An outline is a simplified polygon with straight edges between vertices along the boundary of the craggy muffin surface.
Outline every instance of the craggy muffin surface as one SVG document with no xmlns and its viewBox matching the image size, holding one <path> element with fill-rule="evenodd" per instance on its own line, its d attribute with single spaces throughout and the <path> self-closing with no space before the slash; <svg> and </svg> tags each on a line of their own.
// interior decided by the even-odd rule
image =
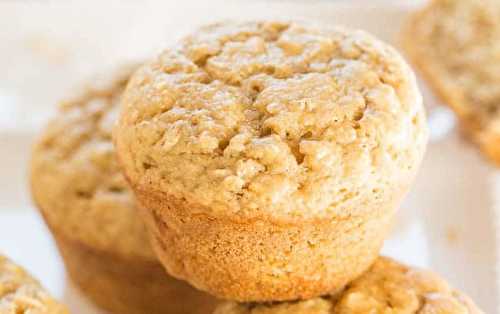
<svg viewBox="0 0 500 314">
<path fill-rule="evenodd" d="M 220 298 L 249 302 L 280 301 L 312 298 L 341 288 L 364 271 L 373 263 L 388 232 L 393 215 L 412 182 L 425 149 L 427 132 L 421 97 L 412 71 L 395 50 L 364 32 L 292 22 L 222 22 L 201 28 L 138 69 L 132 76 L 123 95 L 121 116 L 113 134 L 121 166 L 143 209 L 143 215 L 157 255 L 170 274 Z"/>
<path fill-rule="evenodd" d="M 403 43 L 407 53 L 434 89 L 442 98 L 458 115 L 468 134 L 480 146 L 483 152 L 500 164 L 500 149 L 498 149 L 500 141 L 500 89 L 497 83 L 500 79 L 500 2 L 493 0 L 434 0 L 425 8 L 412 16 L 402 36 Z"/>
<path fill-rule="evenodd" d="M 452 288 L 440 277 L 430 272 L 408 267 L 387 258 L 380 257 L 366 273 L 348 285 L 346 289 L 336 295 L 295 302 L 263 304 L 240 304 L 230 301 L 220 305 L 213 314 L 348 314 L 377 313 L 410 314 L 478 314 L 482 313 L 467 297 Z"/>
<path fill-rule="evenodd" d="M 60 304 L 49 295 L 44 288 L 23 269 L 12 262 L 5 257 L 0 255 L 0 313 L 5 314 L 68 314 L 67 308 Z"/>
<path fill-rule="evenodd" d="M 135 67 L 130 66 L 96 78 L 80 95 L 62 103 L 56 116 L 48 125 L 37 142 L 33 153 L 31 178 L 34 197 L 49 225 L 56 229 L 58 233 L 101 250 L 114 252 L 122 256 L 131 256 L 143 258 L 147 260 L 156 260 L 150 247 L 144 227 L 138 216 L 135 199 L 118 167 L 111 138 L 111 131 L 119 110 L 119 100 L 129 77 Z"/>
<path fill-rule="evenodd" d="M 133 76 L 123 98 L 124 107 L 115 135 L 119 155 L 127 176 L 136 190 L 164 193 L 169 196 L 199 205 L 212 214 L 295 219 L 358 214 L 372 201 L 386 198 L 395 185 L 408 185 L 424 152 L 427 133 L 421 98 L 412 72 L 396 51 L 366 33 L 338 28 L 319 28 L 307 24 L 272 22 L 248 22 L 215 24 L 201 29 L 138 70 Z"/>
</svg>

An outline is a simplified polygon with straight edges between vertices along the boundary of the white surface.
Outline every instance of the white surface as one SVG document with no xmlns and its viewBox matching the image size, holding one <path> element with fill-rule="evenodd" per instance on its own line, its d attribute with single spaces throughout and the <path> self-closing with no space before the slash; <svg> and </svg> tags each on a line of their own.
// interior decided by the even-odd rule
<svg viewBox="0 0 500 314">
<path fill-rule="evenodd" d="M 182 4 L 169 2 L 156 3 L 150 2 L 110 2 L 98 11 L 92 9 L 96 2 L 0 2 L 0 28 L 7 31 L 0 32 L 0 145 L 0 186 L 0 252 L 5 253 L 30 270 L 56 295 L 69 304 L 75 314 L 87 314 L 96 313 L 64 279 L 64 271 L 51 239 L 40 219 L 31 206 L 26 179 L 30 143 L 40 125 L 53 110 L 54 102 L 67 93 L 67 89 L 91 73 L 126 59 L 147 55 L 201 23 L 221 18 L 245 18 L 277 16 L 281 18 L 303 18 L 367 29 L 389 42 L 394 42 L 408 9 L 407 5 L 386 6 L 378 2 L 344 1 L 336 4 L 325 1 L 306 2 L 218 1 L 197 2 L 184 0 Z M 465 291 L 488 313 L 497 313 L 498 294 L 496 267 L 497 239 L 495 209 L 500 207 L 500 195 L 499 175 L 479 156 L 474 148 L 461 140 L 454 128 L 454 119 L 449 111 L 438 106 L 423 84 L 424 99 L 428 108 L 432 139 L 429 149 L 414 187 L 401 209 L 393 234 L 386 244 L 384 253 L 410 264 L 433 269 L 443 275 L 455 286 Z"/>
</svg>

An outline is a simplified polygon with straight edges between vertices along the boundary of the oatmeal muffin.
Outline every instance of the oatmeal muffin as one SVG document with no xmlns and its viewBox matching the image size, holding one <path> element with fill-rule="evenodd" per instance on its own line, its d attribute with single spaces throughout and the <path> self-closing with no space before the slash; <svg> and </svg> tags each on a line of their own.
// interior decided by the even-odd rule
<svg viewBox="0 0 500 314">
<path fill-rule="evenodd" d="M 158 256 L 170 274 L 216 296 L 241 301 L 279 301 L 314 297 L 340 288 L 367 269 L 377 257 L 395 211 L 413 179 L 425 149 L 427 133 L 422 101 L 412 71 L 394 49 L 363 32 L 293 23 L 269 22 L 215 24 L 202 28 L 136 71 L 124 92 L 120 117 L 114 136 L 121 165 L 139 200 Z"/>
<path fill-rule="evenodd" d="M 341 292 L 335 294 L 303 301 L 279 303 L 259 304 L 254 303 L 246 304 L 239 304 L 235 302 L 227 302 L 218 306 L 213 314 L 352 314 L 377 313 L 406 314 L 478 314 L 482 313 L 468 297 L 450 287 L 442 278 L 430 272 L 407 267 L 388 258 L 380 257 L 368 271 L 351 283 Z"/>
<path fill-rule="evenodd" d="M 15 264 L 5 257 L 0 254 L 0 313 L 5 314 L 68 314 L 67 308 L 59 303 L 49 295 L 44 288 L 23 269 Z"/>
<path fill-rule="evenodd" d="M 143 224 L 139 219 L 135 200 L 118 168 L 110 134 L 118 109 L 118 103 L 132 69 L 125 69 L 108 77 L 102 77 L 80 95 L 62 104 L 56 117 L 48 126 L 36 144 L 33 152 L 31 179 L 34 198 L 56 240 L 70 277 L 91 300 L 112 313 L 127 314 L 181 313 L 185 314 L 204 313 L 212 308 L 214 300 L 186 284 L 168 276 L 152 251 Z"/>
<path fill-rule="evenodd" d="M 500 77 L 500 2 L 492 0 L 435 0 L 421 11 L 413 15 L 403 34 L 403 43 L 407 53 L 439 96 L 455 111 L 467 135 L 480 147 L 481 151 L 495 162 L 500 165 L 500 88 L 498 84 Z"/>
</svg>

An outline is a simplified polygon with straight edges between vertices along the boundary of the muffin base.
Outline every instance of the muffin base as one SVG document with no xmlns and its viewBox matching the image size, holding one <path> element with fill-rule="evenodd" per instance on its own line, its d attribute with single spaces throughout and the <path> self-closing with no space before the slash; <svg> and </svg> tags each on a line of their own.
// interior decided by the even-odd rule
<svg viewBox="0 0 500 314">
<path fill-rule="evenodd" d="M 306 299 L 337 291 L 364 272 L 375 260 L 390 228 L 395 206 L 391 204 L 385 208 L 375 209 L 357 217 L 349 215 L 328 219 L 287 222 L 273 221 L 269 219 L 237 219 L 233 217 L 218 217 L 205 214 L 181 200 L 158 194 L 149 193 L 139 193 L 138 197 L 143 206 L 141 210 L 153 240 L 153 246 L 160 260 L 171 275 L 180 279 L 186 280 L 196 287 L 218 297 L 243 302 L 258 302 Z"/>
<path fill-rule="evenodd" d="M 55 238 L 70 278 L 90 300 L 100 307 L 112 313 L 121 314 L 162 314 L 166 313 L 173 314 L 211 313 L 217 302 L 214 298 L 196 290 L 187 284 L 168 276 L 160 263 L 135 259 L 128 259 L 95 249 L 77 241 L 72 240 L 53 231 Z"/>
</svg>

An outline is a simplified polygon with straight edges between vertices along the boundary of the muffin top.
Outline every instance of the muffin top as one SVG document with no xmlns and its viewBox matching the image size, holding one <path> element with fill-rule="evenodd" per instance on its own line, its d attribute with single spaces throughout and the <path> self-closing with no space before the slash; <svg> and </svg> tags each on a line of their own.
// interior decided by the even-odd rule
<svg viewBox="0 0 500 314">
<path fill-rule="evenodd" d="M 127 66 L 120 70 L 94 79 L 78 96 L 61 104 L 57 115 L 48 125 L 35 145 L 32 159 L 31 180 L 34 197 L 49 225 L 56 234 L 108 252 L 154 260 L 154 255 L 148 243 L 147 235 L 143 225 L 138 216 L 136 203 L 132 193 L 119 169 L 111 138 L 111 131 L 119 110 L 119 100 L 133 67 Z"/>
<path fill-rule="evenodd" d="M 335 295 L 302 301 L 261 305 L 251 304 L 240 304 L 233 302 L 227 302 L 221 305 L 215 310 L 214 314 L 349 314 L 380 313 L 403 314 L 478 314 L 482 313 L 468 298 L 452 288 L 440 277 L 430 272 L 407 267 L 388 258 L 380 257 L 371 268 L 362 276 L 347 286 L 345 290 Z"/>
<path fill-rule="evenodd" d="M 408 43 L 409 54 L 413 55 L 424 62 L 435 79 L 449 91 L 453 98 L 457 99 L 462 107 L 457 109 L 471 116 L 480 127 L 484 127 L 495 121 L 500 127 L 500 89 L 497 83 L 500 79 L 500 2 L 493 0 L 434 0 L 430 6 L 420 13 L 416 15 L 409 26 L 409 30 L 404 41 Z"/>
<path fill-rule="evenodd" d="M 4 256 L 0 255 L 0 313 L 25 314 L 68 314 L 67 309 L 55 300 L 41 287 L 39 283 L 35 280 L 20 267 L 13 263 Z"/>
<path fill-rule="evenodd" d="M 281 218 L 330 216 L 335 214 L 352 215 L 350 210 L 378 198 L 382 199 L 394 186 L 407 186 L 421 158 L 426 142 L 426 127 L 421 98 L 412 71 L 394 49 L 363 32 L 334 28 L 321 28 L 306 24 L 278 22 L 217 23 L 202 28 L 139 69 L 132 77 L 123 97 L 123 108 L 115 135 L 118 153 L 126 174 L 135 189 L 187 201 L 189 210 L 251 217 L 263 215 Z"/>
</svg>

